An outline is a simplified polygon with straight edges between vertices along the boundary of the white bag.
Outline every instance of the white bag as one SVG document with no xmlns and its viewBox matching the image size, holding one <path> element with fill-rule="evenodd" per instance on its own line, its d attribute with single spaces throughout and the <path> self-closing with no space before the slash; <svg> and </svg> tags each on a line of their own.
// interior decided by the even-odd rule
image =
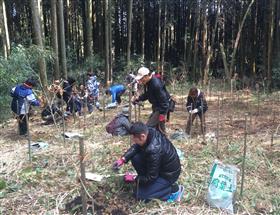
<svg viewBox="0 0 280 215">
<path fill-rule="evenodd" d="M 208 189 L 207 197 L 207 201 L 210 206 L 216 207 L 221 209 L 225 209 L 228 212 L 233 214 L 234 212 L 233 206 L 234 204 L 234 197 L 237 187 L 237 175 L 239 171 L 240 170 L 236 167 L 232 165 L 224 165 L 221 161 L 215 160 L 213 163 L 212 168 L 210 174 L 210 179 Z"/>
</svg>

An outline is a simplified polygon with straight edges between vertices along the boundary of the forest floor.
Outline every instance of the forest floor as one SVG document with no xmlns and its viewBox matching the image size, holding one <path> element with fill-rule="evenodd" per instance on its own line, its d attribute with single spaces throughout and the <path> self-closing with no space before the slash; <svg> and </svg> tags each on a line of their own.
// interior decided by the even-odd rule
<svg viewBox="0 0 280 215">
<path fill-rule="evenodd" d="M 117 174 L 111 171 L 111 164 L 121 156 L 130 145 L 128 137 L 113 137 L 105 132 L 105 126 L 121 109 L 106 111 L 106 117 L 104 121 L 103 112 L 98 111 L 91 115 L 87 115 L 85 129 L 83 131 L 84 117 L 68 120 L 66 130 L 83 133 L 86 152 L 84 160 L 87 172 L 110 176 L 101 182 L 87 181 L 86 186 L 88 194 L 95 200 L 94 210 L 96 214 L 227 214 L 223 211 L 207 206 L 206 197 L 211 166 L 214 160 L 218 159 L 227 164 L 236 165 L 241 171 L 245 130 L 245 113 L 248 113 L 247 119 L 247 155 L 245 165 L 245 173 L 243 198 L 240 197 L 241 172 L 238 176 L 235 208 L 236 214 L 280 214 L 280 127 L 278 136 L 275 132 L 280 123 L 280 92 L 269 95 L 260 95 L 259 107 L 257 96 L 249 91 L 241 91 L 232 95 L 221 90 L 212 92 L 207 95 L 209 110 L 206 117 L 207 133 L 213 133 L 216 137 L 204 140 L 199 134 L 199 123 L 194 122 L 192 137 L 185 140 L 172 140 L 175 147 L 183 152 L 185 156 L 181 159 L 182 171 L 178 182 L 186 187 L 182 201 L 178 203 L 168 203 L 154 200 L 146 204 L 134 200 L 132 196 L 132 184 L 124 184 L 120 174 L 132 169 L 131 164 L 126 165 Z M 28 159 L 28 140 L 17 135 L 17 123 L 14 119 L 3 123 L 0 133 L 0 214 L 71 214 L 64 206 L 80 194 L 79 172 L 79 142 L 74 139 L 66 139 L 65 144 L 62 135 L 62 126 L 48 125 L 42 125 L 42 121 L 36 116 L 31 119 L 30 127 L 32 142 L 42 141 L 48 143 L 48 148 L 32 151 L 32 163 Z M 174 96 L 177 102 L 176 109 L 167 125 L 167 132 L 169 136 L 179 129 L 184 130 L 187 118 L 187 114 L 185 110 L 185 97 L 180 92 L 187 94 L 185 90 L 177 90 Z M 145 103 L 145 108 L 141 110 L 141 120 L 146 121 L 150 111 L 149 103 Z M 272 134 L 274 134 L 273 145 L 271 145 Z M 133 110 L 132 119 L 136 118 Z"/>
</svg>

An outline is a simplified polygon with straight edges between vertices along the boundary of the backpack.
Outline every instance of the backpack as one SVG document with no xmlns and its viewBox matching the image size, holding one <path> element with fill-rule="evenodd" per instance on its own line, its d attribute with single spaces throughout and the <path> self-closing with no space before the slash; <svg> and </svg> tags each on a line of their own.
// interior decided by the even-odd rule
<svg viewBox="0 0 280 215">
<path fill-rule="evenodd" d="M 106 129 L 107 133 L 112 134 L 114 133 L 116 126 L 117 122 L 117 118 L 116 116 L 113 120 L 106 125 Z"/>
</svg>

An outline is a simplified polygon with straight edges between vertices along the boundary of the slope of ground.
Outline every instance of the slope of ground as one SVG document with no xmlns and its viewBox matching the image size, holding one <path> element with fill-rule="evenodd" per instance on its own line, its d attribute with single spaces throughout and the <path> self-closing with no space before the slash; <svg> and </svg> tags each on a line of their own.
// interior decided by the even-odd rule
<svg viewBox="0 0 280 215">
<path fill-rule="evenodd" d="M 132 169 L 130 164 L 121 169 L 119 173 L 112 172 L 111 167 L 113 161 L 121 156 L 130 145 L 129 138 L 112 137 L 105 132 L 105 126 L 121 108 L 108 111 L 103 119 L 103 112 L 96 112 L 92 115 L 68 120 L 66 124 L 66 130 L 83 133 L 86 150 L 85 162 L 87 171 L 109 176 L 105 181 L 99 182 L 86 181 L 88 195 L 94 199 L 95 204 L 89 199 L 89 209 L 93 205 L 96 214 L 224 214 L 224 212 L 209 207 L 205 200 L 211 164 L 217 158 L 226 163 L 235 165 L 241 169 L 243 150 L 245 126 L 245 113 L 248 113 L 247 120 L 248 131 L 244 189 L 243 198 L 240 197 L 240 173 L 238 179 L 238 188 L 235 207 L 237 214 L 280 214 L 280 130 L 279 136 L 275 133 L 280 121 L 280 110 L 279 94 L 274 94 L 269 97 L 263 96 L 258 103 L 257 96 L 245 91 L 233 94 L 220 92 L 208 92 L 207 133 L 214 133 L 215 137 L 203 140 L 199 133 L 199 125 L 196 121 L 193 128 L 192 137 L 185 140 L 173 140 L 174 145 L 184 153 L 181 161 L 183 170 L 178 183 L 185 185 L 185 193 L 183 199 L 180 203 L 168 203 L 157 201 L 153 201 L 147 204 L 135 201 L 132 197 L 132 186 L 123 183 L 121 174 Z M 48 148 L 32 152 L 32 163 L 28 159 L 27 139 L 17 135 L 15 120 L 10 120 L 3 124 L 0 133 L 0 214 L 71 214 L 65 209 L 65 205 L 79 195 L 80 188 L 79 177 L 79 142 L 74 139 L 64 141 L 62 135 L 63 130 L 61 125 L 43 125 L 38 116 L 31 119 L 30 127 L 32 142 L 41 141 L 48 143 Z M 169 136 L 179 129 L 184 130 L 187 117 L 184 106 L 185 98 L 177 92 L 174 97 L 177 101 L 176 110 L 171 116 L 171 120 L 167 125 L 167 132 Z M 145 108 L 141 110 L 141 120 L 145 121 L 150 111 L 149 105 L 145 103 Z M 131 118 L 135 119 L 134 110 Z M 271 145 L 272 133 L 273 135 L 273 145 Z"/>
</svg>

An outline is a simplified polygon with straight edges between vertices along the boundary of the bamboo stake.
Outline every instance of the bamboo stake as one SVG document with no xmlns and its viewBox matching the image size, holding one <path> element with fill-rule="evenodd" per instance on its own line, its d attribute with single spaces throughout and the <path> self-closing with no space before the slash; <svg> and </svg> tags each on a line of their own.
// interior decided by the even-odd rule
<svg viewBox="0 0 280 215">
<path fill-rule="evenodd" d="M 138 121 L 141 121 L 141 108 L 139 104 L 138 105 Z"/>
<path fill-rule="evenodd" d="M 242 199 L 243 195 L 243 189 L 244 185 L 245 171 L 245 161 L 246 157 L 247 143 L 247 131 L 248 133 L 247 128 L 247 114 L 245 114 L 245 124 L 244 139 L 243 157 L 242 166 L 242 171 L 241 186 L 240 195 Z"/>
<path fill-rule="evenodd" d="M 106 119 L 106 115 L 105 111 L 106 113 L 105 102 L 105 90 L 103 93 L 103 99 L 102 97 L 103 101 L 102 100 L 103 108 L 103 117 L 104 123 Z"/>
<path fill-rule="evenodd" d="M 205 124 L 204 119 L 204 107 L 203 100 L 201 97 L 201 101 L 202 113 L 201 111 L 202 118 L 201 122 L 202 132 L 203 138 L 203 142 L 205 142 L 205 127 L 204 122 Z"/>
<path fill-rule="evenodd" d="M 82 206 L 82 211 L 83 215 L 86 215 L 87 213 L 87 200 L 86 191 L 84 185 L 85 187 L 85 169 L 84 160 L 85 156 L 84 147 L 84 142 L 83 137 L 79 137 L 79 141 L 80 155 L 80 163 L 81 179 L 80 177 L 81 184 L 81 188 Z"/>
<path fill-rule="evenodd" d="M 257 101 L 258 113 L 258 117 L 260 114 L 260 93 L 258 89 L 257 92 Z"/>
<path fill-rule="evenodd" d="M 216 150 L 217 156 L 219 156 L 219 130 L 220 116 L 220 95 L 218 95 L 218 113 L 217 122 L 216 127 L 217 125 L 216 129 L 217 129 L 216 131 L 217 135 Z"/>
<path fill-rule="evenodd" d="M 32 162 L 31 146 L 31 139 L 29 127 L 29 120 L 27 106 L 28 108 L 27 104 L 27 100 L 25 97 L 24 101 L 25 109 L 25 117 L 24 115 L 26 122 L 27 131 L 28 147 L 29 161 Z"/>
<path fill-rule="evenodd" d="M 134 111 L 135 119 L 135 123 L 137 120 L 137 105 L 134 105 Z"/>
<path fill-rule="evenodd" d="M 129 122 L 131 122 L 132 118 L 132 107 L 131 102 L 132 98 L 131 91 L 129 88 Z"/>
</svg>

